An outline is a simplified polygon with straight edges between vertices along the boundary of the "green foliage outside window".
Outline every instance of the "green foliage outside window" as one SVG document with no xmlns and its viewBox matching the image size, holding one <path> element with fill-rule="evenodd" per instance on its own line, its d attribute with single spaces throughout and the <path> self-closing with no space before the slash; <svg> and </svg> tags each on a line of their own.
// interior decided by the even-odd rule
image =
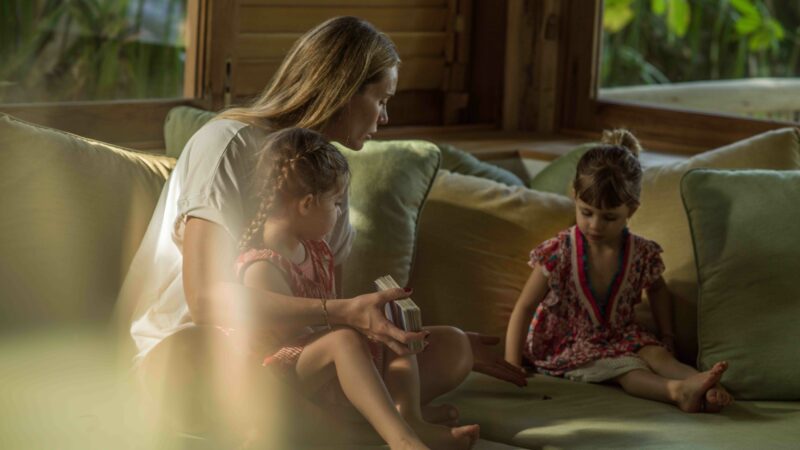
<svg viewBox="0 0 800 450">
<path fill-rule="evenodd" d="M 49 102 L 182 97 L 185 47 L 183 28 L 187 0 L 0 0 L 0 103 Z"/>
<path fill-rule="evenodd" d="M 735 79 L 757 77 L 800 77 L 800 0 L 605 0 L 603 18 L 603 43 L 600 80 L 600 87 L 609 87 L 705 80 Z"/>
</svg>

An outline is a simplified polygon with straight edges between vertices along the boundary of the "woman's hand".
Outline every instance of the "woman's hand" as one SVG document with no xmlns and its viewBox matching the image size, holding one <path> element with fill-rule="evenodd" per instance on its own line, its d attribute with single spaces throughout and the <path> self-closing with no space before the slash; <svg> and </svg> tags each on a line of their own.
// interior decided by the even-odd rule
<svg viewBox="0 0 800 450">
<path fill-rule="evenodd" d="M 408 343 L 417 340 L 425 340 L 429 331 L 409 332 L 399 329 L 385 317 L 385 305 L 391 301 L 407 298 L 412 291 L 398 288 L 362 295 L 346 301 L 345 316 L 343 320 L 345 324 L 357 330 L 369 338 L 382 343 L 399 355 L 405 355 L 415 353 L 409 349 Z"/>
<path fill-rule="evenodd" d="M 485 335 L 473 332 L 466 332 L 469 339 L 473 354 L 474 361 L 473 370 L 511 383 L 521 387 L 526 386 L 527 382 L 524 370 L 508 362 L 498 355 L 491 347 L 497 345 L 500 341 L 499 337 Z"/>
</svg>

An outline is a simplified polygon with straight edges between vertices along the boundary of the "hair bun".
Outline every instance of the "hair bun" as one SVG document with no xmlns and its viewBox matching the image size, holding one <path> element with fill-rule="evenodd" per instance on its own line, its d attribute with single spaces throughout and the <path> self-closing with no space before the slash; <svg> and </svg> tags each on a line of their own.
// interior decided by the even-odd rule
<svg viewBox="0 0 800 450">
<path fill-rule="evenodd" d="M 601 142 L 605 144 L 622 147 L 629 150 L 637 159 L 642 150 L 641 146 L 637 138 L 629 131 L 625 129 L 616 129 L 612 130 L 604 130 L 602 134 Z"/>
</svg>

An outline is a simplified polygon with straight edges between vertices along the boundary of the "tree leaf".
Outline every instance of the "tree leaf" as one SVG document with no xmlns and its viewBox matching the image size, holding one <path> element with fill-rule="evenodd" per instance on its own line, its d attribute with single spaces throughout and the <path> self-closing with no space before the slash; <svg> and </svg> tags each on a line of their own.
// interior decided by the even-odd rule
<svg viewBox="0 0 800 450">
<path fill-rule="evenodd" d="M 689 5 L 688 0 L 670 0 L 669 5 L 669 9 L 667 15 L 667 21 L 670 31 L 679 37 L 683 37 L 686 33 L 691 19 L 691 11 Z"/>
<path fill-rule="evenodd" d="M 738 18 L 735 22 L 735 28 L 737 33 L 741 36 L 745 36 L 749 35 L 753 33 L 761 27 L 761 22 L 760 17 L 754 16 L 749 16 L 745 15 Z"/>
<path fill-rule="evenodd" d="M 748 41 L 748 46 L 750 50 L 755 51 L 762 51 L 768 49 L 770 46 L 772 41 L 772 37 L 769 31 L 765 28 L 761 28 L 751 35 Z"/>
<path fill-rule="evenodd" d="M 663 16 L 666 11 L 667 4 L 665 0 L 651 0 L 651 10 L 655 15 L 659 16 Z"/>
<path fill-rule="evenodd" d="M 766 25 L 770 30 L 776 41 L 780 41 L 784 39 L 785 35 L 785 31 L 783 27 L 779 22 L 771 18 L 767 20 Z"/>
<path fill-rule="evenodd" d="M 753 16 L 759 19 L 761 15 L 757 8 L 752 0 L 730 0 L 731 5 L 741 14 L 745 16 Z"/>
<path fill-rule="evenodd" d="M 606 1 L 604 5 L 603 20 L 603 26 L 606 31 L 613 34 L 625 28 L 630 23 L 634 16 L 634 12 L 630 6 L 633 0 L 614 0 L 612 1 Z"/>
</svg>

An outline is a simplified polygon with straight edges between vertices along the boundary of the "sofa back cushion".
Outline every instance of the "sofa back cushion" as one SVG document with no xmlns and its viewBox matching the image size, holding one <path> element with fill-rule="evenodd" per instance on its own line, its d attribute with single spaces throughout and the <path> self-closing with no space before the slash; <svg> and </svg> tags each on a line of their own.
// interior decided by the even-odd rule
<svg viewBox="0 0 800 450">
<path fill-rule="evenodd" d="M 800 399 L 800 362 L 797 358 L 800 332 L 797 322 L 800 317 L 800 259 L 797 254 L 800 249 L 800 171 L 722 171 L 701 169 L 688 172 L 682 179 L 682 196 L 691 229 L 699 282 L 698 321 L 699 367 L 707 369 L 717 362 L 727 360 L 730 366 L 723 379 L 725 386 L 739 399 L 770 399 L 781 400 Z"/>
<path fill-rule="evenodd" d="M 578 146 L 561 156 L 552 161 L 534 176 L 529 183 L 529 187 L 536 190 L 544 192 L 549 192 L 564 195 L 570 195 L 571 191 L 571 186 L 574 178 L 578 163 L 582 156 L 599 143 L 587 143 Z"/>
<path fill-rule="evenodd" d="M 338 146 L 348 160 L 351 170 L 350 193 L 350 219 L 356 232 L 352 250 L 345 264 L 342 283 L 346 297 L 362 294 L 376 290 L 374 280 L 383 275 L 391 275 L 402 287 L 408 283 L 417 239 L 417 224 L 421 209 L 429 192 L 440 163 L 440 153 L 437 145 L 424 141 L 368 141 L 361 150 L 355 151 Z"/>
<path fill-rule="evenodd" d="M 511 186 L 524 186 L 525 184 L 522 179 L 511 171 L 503 168 L 480 160 L 473 155 L 452 145 L 439 143 L 438 146 L 442 153 L 442 168 L 451 172 L 474 176 L 493 180 Z"/>
<path fill-rule="evenodd" d="M 420 219 L 418 245 L 411 281 L 414 292 L 413 299 L 421 306 L 423 323 L 427 325 L 440 324 L 454 325 L 465 330 L 482 332 L 504 338 L 509 317 L 522 288 L 531 272 L 528 262 L 530 249 L 574 223 L 575 213 L 572 201 L 567 197 L 534 191 L 523 187 L 512 187 L 487 179 L 440 171 L 434 184 Z M 503 347 L 499 344 L 497 351 L 502 353 Z"/>
<path fill-rule="evenodd" d="M 9 326 L 70 320 L 106 319 L 112 311 L 119 287 L 146 228 L 162 187 L 174 163 L 172 158 L 135 152 L 70 134 L 24 122 L 0 113 L 0 269 L 0 325 Z"/>
<path fill-rule="evenodd" d="M 189 140 L 203 125 L 216 116 L 215 112 L 208 111 L 188 106 L 178 106 L 173 108 L 168 113 L 164 125 L 165 151 L 167 156 L 178 158 L 184 147 Z"/>
<path fill-rule="evenodd" d="M 732 169 L 759 169 L 790 170 L 800 168 L 800 129 L 786 128 L 761 134 L 718 149 L 699 154 L 684 161 L 649 167 L 644 170 L 641 199 L 641 205 L 630 221 L 630 230 L 658 243 L 665 249 L 662 256 L 666 266 L 664 277 L 671 291 L 675 296 L 675 321 L 678 353 L 684 361 L 694 361 L 696 354 L 697 332 L 697 277 L 690 231 L 680 194 L 680 179 L 688 170 L 697 168 Z M 641 302 L 638 314 L 646 324 L 653 325 L 648 302 Z"/>
</svg>

